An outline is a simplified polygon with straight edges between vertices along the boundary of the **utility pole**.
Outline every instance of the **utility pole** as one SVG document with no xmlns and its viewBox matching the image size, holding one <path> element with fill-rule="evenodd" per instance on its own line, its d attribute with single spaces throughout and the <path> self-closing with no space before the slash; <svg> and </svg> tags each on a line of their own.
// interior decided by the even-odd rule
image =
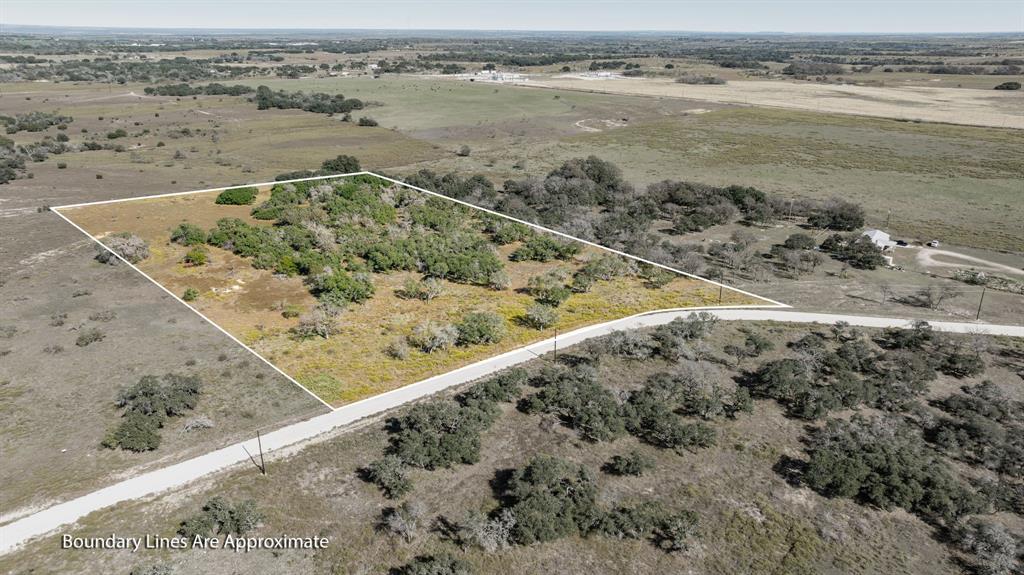
<svg viewBox="0 0 1024 575">
<path fill-rule="evenodd" d="M 719 285 L 719 289 L 718 302 L 720 304 L 722 303 L 723 295 L 723 289 L 724 289 L 723 285 Z"/>
<path fill-rule="evenodd" d="M 557 327 L 554 331 L 554 336 L 553 359 L 556 364 L 557 362 L 557 340 L 558 334 Z"/>
<path fill-rule="evenodd" d="M 260 459 L 260 467 L 262 475 L 266 476 L 266 468 L 262 449 L 261 436 L 259 430 L 257 430 L 257 434 L 258 444 Z"/>
<path fill-rule="evenodd" d="M 262 448 L 261 437 L 259 432 L 257 429 L 257 437 L 260 461 L 258 463 L 255 458 L 244 445 L 242 446 L 250 460 L 260 471 L 262 475 L 266 475 L 266 468 Z"/>
<path fill-rule="evenodd" d="M 985 294 L 987 287 L 983 285 L 983 289 L 980 296 L 979 303 L 976 316 L 976 320 L 979 320 L 981 312 Z"/>
</svg>

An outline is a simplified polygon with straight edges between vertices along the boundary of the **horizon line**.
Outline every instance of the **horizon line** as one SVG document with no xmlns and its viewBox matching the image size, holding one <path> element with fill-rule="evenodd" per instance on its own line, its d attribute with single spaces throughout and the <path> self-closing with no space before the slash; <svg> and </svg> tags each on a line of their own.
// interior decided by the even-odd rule
<svg viewBox="0 0 1024 575">
<path fill-rule="evenodd" d="M 755 31 L 723 30 L 649 29 L 645 28 L 625 29 L 557 29 L 526 28 L 411 28 L 369 27 L 347 28 L 285 27 L 194 27 L 172 26 L 105 26 L 26 24 L 0 21 L 0 28 L 13 27 L 61 30 L 142 32 L 147 31 L 170 31 L 206 33 L 212 35 L 216 32 L 261 32 L 265 33 L 298 32 L 454 32 L 518 33 L 625 34 L 700 34 L 727 35 L 788 35 L 847 36 L 959 36 L 982 35 L 1016 35 L 1024 37 L 1024 32 L 1017 30 L 987 31 L 889 31 L 883 32 L 861 31 L 798 31 L 764 30 Z"/>
</svg>

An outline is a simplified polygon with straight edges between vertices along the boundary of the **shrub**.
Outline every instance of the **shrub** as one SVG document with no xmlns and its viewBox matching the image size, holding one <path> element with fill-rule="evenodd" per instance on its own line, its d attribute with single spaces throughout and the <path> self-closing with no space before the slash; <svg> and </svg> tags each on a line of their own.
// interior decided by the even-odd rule
<svg viewBox="0 0 1024 575">
<path fill-rule="evenodd" d="M 417 325 L 408 339 L 409 343 L 415 347 L 426 353 L 431 353 L 445 350 L 456 344 L 459 338 L 459 331 L 457 327 L 451 324 L 443 324 L 429 321 Z"/>
<path fill-rule="evenodd" d="M 185 246 L 193 246 L 206 244 L 207 239 L 207 234 L 205 230 L 193 224 L 186 222 L 182 222 L 171 232 L 170 240 L 175 243 Z"/>
<path fill-rule="evenodd" d="M 193 266 L 201 266 L 206 264 L 208 260 L 208 252 L 201 246 L 196 246 L 189 250 L 183 258 L 183 263 Z"/>
<path fill-rule="evenodd" d="M 406 465 L 399 456 L 389 454 L 380 459 L 373 462 L 364 469 L 364 473 L 368 480 L 377 485 L 384 493 L 386 497 L 393 499 L 401 497 L 412 490 L 412 483 L 408 476 Z"/>
<path fill-rule="evenodd" d="M 813 249 L 816 245 L 815 239 L 806 234 L 800 233 L 790 234 L 782 245 L 787 249 L 808 250 Z"/>
<path fill-rule="evenodd" d="M 566 425 L 576 430 L 581 437 L 590 441 L 610 441 L 622 435 L 626 430 L 619 403 L 611 392 L 598 383 L 593 372 L 585 369 L 572 370 L 547 370 L 536 382 L 544 386 L 541 390 L 523 402 L 522 408 L 528 412 L 544 412 L 557 415 Z"/>
<path fill-rule="evenodd" d="M 1021 90 L 1021 83 L 1016 81 L 1007 81 L 999 84 L 993 88 L 996 90 Z"/>
<path fill-rule="evenodd" d="M 600 512 L 596 503 L 597 488 L 593 476 L 586 467 L 554 457 L 540 455 L 534 457 L 526 466 L 513 472 L 504 495 L 510 503 L 509 508 L 516 520 L 510 536 L 515 543 L 523 545 L 554 540 L 563 537 L 589 532 L 600 520 Z"/>
<path fill-rule="evenodd" d="M 622 476 L 641 476 L 646 472 L 654 468 L 654 459 L 634 450 L 625 455 L 615 455 L 605 464 L 604 469 L 609 473 Z"/>
<path fill-rule="evenodd" d="M 398 338 L 387 345 L 384 351 L 391 358 L 399 360 L 404 360 L 408 358 L 410 351 L 408 344 L 404 338 Z"/>
<path fill-rule="evenodd" d="M 104 311 L 92 313 L 87 318 L 92 321 L 104 322 L 105 323 L 111 321 L 117 317 L 116 311 L 110 310 L 106 310 Z"/>
<path fill-rule="evenodd" d="M 959 378 L 972 377 L 980 374 L 985 371 L 985 364 L 979 353 L 960 346 L 950 346 L 943 350 L 940 350 L 941 356 L 941 364 L 939 368 L 942 373 Z"/>
<path fill-rule="evenodd" d="M 117 426 L 107 434 L 102 442 L 103 446 L 110 449 L 118 448 L 130 451 L 141 452 L 154 450 L 159 447 L 161 438 L 158 430 L 161 426 L 161 419 L 137 412 L 130 412 L 125 415 Z"/>
<path fill-rule="evenodd" d="M 620 539 L 644 539 L 654 534 L 656 527 L 662 522 L 664 512 L 658 504 L 648 501 L 632 507 L 619 507 L 605 513 L 596 528 L 602 534 Z"/>
<path fill-rule="evenodd" d="M 488 275 L 487 286 L 491 289 L 498 291 L 509 289 L 511 286 L 511 279 L 507 272 L 503 270 L 497 270 Z"/>
<path fill-rule="evenodd" d="M 603 343 L 608 352 L 614 355 L 631 359 L 642 360 L 648 359 L 654 353 L 655 341 L 646 333 L 635 330 L 616 330 L 604 338 Z"/>
<path fill-rule="evenodd" d="M 397 575 L 472 575 L 472 571 L 470 567 L 466 562 L 452 557 L 446 554 L 436 556 L 434 555 L 420 556 L 416 557 L 410 562 L 396 570 Z"/>
<path fill-rule="evenodd" d="M 207 501 L 199 513 L 181 522 L 178 534 L 190 540 L 200 535 L 206 537 L 214 534 L 229 535 L 243 535 L 253 530 L 263 521 L 264 517 L 253 500 L 245 500 L 235 505 L 221 497 L 216 496 Z"/>
<path fill-rule="evenodd" d="M 491 402 L 508 402 L 520 396 L 522 386 L 527 382 L 528 374 L 524 368 L 512 368 L 475 385 L 466 392 L 462 397 Z"/>
<path fill-rule="evenodd" d="M 742 345 L 730 344 L 725 346 L 723 350 L 727 353 L 737 358 L 737 365 L 739 365 L 744 359 L 758 357 L 764 352 L 772 350 L 774 346 L 773 342 L 760 334 L 754 333 L 748 333 Z"/>
<path fill-rule="evenodd" d="M 76 339 L 76 345 L 80 347 L 85 347 L 93 343 L 101 341 L 105 338 L 105 333 L 101 330 L 97 328 L 89 328 L 80 333 Z"/>
<path fill-rule="evenodd" d="M 572 293 L 571 289 L 564 284 L 564 274 L 559 270 L 553 270 L 543 274 L 534 276 L 529 279 L 527 288 L 532 296 L 534 296 L 538 303 L 553 307 L 557 307 L 563 303 Z"/>
<path fill-rule="evenodd" d="M 973 555 L 976 572 L 982 575 L 1011 575 L 1017 565 L 1017 544 L 1013 536 L 1000 524 L 980 519 L 973 519 L 968 522 L 958 525 L 953 531 L 952 537 L 957 546 Z"/>
<path fill-rule="evenodd" d="M 713 429 L 702 422 L 684 424 L 672 410 L 678 401 L 671 386 L 666 386 L 664 378 L 653 376 L 642 389 L 632 392 L 622 410 L 627 430 L 636 437 L 654 446 L 671 449 L 680 452 L 709 447 L 715 444 L 715 433 Z"/>
<path fill-rule="evenodd" d="M 392 439 L 393 453 L 409 465 L 428 469 L 447 468 L 456 463 L 472 464 L 479 460 L 480 434 L 483 428 L 490 424 L 490 420 L 482 418 L 482 414 L 460 406 L 450 400 L 438 400 L 427 403 L 414 405 L 405 415 L 392 421 L 394 432 Z"/>
<path fill-rule="evenodd" d="M 462 145 L 456 154 L 461 157 L 466 157 L 470 156 L 471 152 L 471 148 L 467 145 Z"/>
<path fill-rule="evenodd" d="M 298 338 L 320 337 L 326 339 L 338 333 L 340 329 L 336 318 L 325 310 L 319 307 L 300 317 L 299 324 L 291 329 Z"/>
<path fill-rule="evenodd" d="M 554 259 L 569 260 L 579 253 L 581 248 L 577 242 L 570 242 L 560 241 L 547 234 L 536 234 L 529 238 L 524 245 L 513 251 L 509 258 L 513 261 L 533 261 L 546 262 Z"/>
<path fill-rule="evenodd" d="M 180 416 L 195 407 L 202 387 L 202 382 L 198 377 L 173 374 L 166 374 L 161 378 L 151 375 L 143 376 L 135 385 L 121 390 L 116 400 L 117 406 L 125 409 L 125 413 L 140 413 L 147 416 L 154 415 L 160 418 Z"/>
<path fill-rule="evenodd" d="M 472 312 L 465 315 L 462 321 L 456 326 L 458 331 L 457 344 L 462 345 L 487 344 L 499 343 L 507 333 L 506 323 L 503 317 L 493 312 Z"/>
<path fill-rule="evenodd" d="M 507 548 L 511 543 L 511 534 L 516 522 L 514 514 L 508 509 L 504 509 L 495 516 L 490 518 L 479 512 L 470 513 L 466 518 L 458 523 L 458 538 L 461 543 L 475 545 L 487 552 L 493 552 Z"/>
<path fill-rule="evenodd" d="M 229 205 L 248 205 L 253 203 L 258 193 L 257 187 L 240 187 L 238 188 L 232 188 L 225 190 L 218 195 L 215 201 L 216 204 Z"/>
<path fill-rule="evenodd" d="M 485 231 L 490 234 L 493 241 L 499 245 L 506 245 L 514 242 L 528 240 L 534 233 L 530 227 L 520 223 L 503 219 L 503 218 L 494 217 L 486 220 Z"/>
<path fill-rule="evenodd" d="M 672 515 L 664 519 L 655 531 L 659 547 L 669 552 L 685 551 L 689 547 L 690 541 L 698 534 L 699 516 L 694 512 L 686 510 Z"/>
<path fill-rule="evenodd" d="M 675 273 L 655 266 L 647 266 L 640 276 L 646 280 L 645 285 L 652 289 L 659 289 L 666 286 L 679 276 Z"/>
<path fill-rule="evenodd" d="M 148 243 L 136 235 L 127 232 L 123 232 L 103 238 L 103 243 L 109 250 L 105 250 L 97 246 L 98 251 L 97 260 L 103 263 L 117 264 L 118 260 L 111 252 L 115 253 L 131 264 L 137 263 L 149 257 L 150 253 Z"/>
<path fill-rule="evenodd" d="M 524 322 L 531 327 L 539 330 L 548 328 L 554 325 L 558 320 L 558 312 L 553 306 L 537 303 L 532 305 L 528 308 L 524 317 Z"/>
<path fill-rule="evenodd" d="M 199 292 L 196 288 L 189 287 L 183 292 L 182 299 L 187 302 L 191 302 L 195 300 L 200 296 Z"/>
<path fill-rule="evenodd" d="M 400 297 L 408 299 L 419 299 L 425 301 L 429 301 L 438 297 L 444 292 L 444 285 L 442 281 L 433 277 L 422 280 L 417 280 L 410 278 L 405 282 L 403 288 L 396 294 Z"/>
<path fill-rule="evenodd" d="M 367 127 L 375 127 L 379 125 L 377 121 L 370 117 L 364 116 L 359 118 L 358 122 L 358 126 Z"/>
<path fill-rule="evenodd" d="M 332 303 L 341 307 L 349 303 L 362 303 L 374 295 L 374 287 L 370 275 L 366 273 L 351 274 L 341 269 L 328 273 L 323 273 L 309 279 L 309 283 L 312 291 L 320 300 Z"/>
<path fill-rule="evenodd" d="M 323 161 L 320 169 L 321 175 L 327 175 L 358 172 L 362 170 L 359 160 L 353 156 L 347 155 L 340 155 L 335 158 Z"/>
<path fill-rule="evenodd" d="M 385 509 L 381 520 L 382 527 L 392 534 L 401 537 L 406 543 L 410 543 L 417 538 L 427 518 L 427 512 L 425 507 L 422 503 L 415 501 L 406 501 L 397 507 Z"/>
</svg>

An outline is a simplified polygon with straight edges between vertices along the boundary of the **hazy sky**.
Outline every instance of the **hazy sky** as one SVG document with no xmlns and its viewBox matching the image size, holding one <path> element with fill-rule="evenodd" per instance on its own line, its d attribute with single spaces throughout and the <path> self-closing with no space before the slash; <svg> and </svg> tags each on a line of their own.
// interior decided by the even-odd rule
<svg viewBox="0 0 1024 575">
<path fill-rule="evenodd" d="M 810 0 L 771 1 L 743 0 L 643 0 L 635 1 L 585 0 L 554 1 L 536 0 L 449 0 L 445 1 L 375 0 L 337 1 L 315 0 L 279 1 L 253 0 L 210 1 L 206 0 L 0 0 L 0 23 L 64 26 L 229 28 L 357 28 L 529 30 L 665 30 L 727 32 L 775 31 L 780 32 L 1024 32 L 1024 0 L 943 1 L 885 0 Z"/>
</svg>

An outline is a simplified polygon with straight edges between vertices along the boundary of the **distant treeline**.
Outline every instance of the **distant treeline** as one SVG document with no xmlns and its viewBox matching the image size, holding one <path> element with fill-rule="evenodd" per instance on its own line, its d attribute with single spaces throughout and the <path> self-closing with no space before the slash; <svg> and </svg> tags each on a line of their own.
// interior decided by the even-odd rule
<svg viewBox="0 0 1024 575">
<path fill-rule="evenodd" d="M 345 98 L 342 94 L 310 93 L 298 92 L 274 91 L 266 86 L 259 86 L 256 91 L 255 99 L 258 109 L 262 110 L 271 108 L 284 109 L 299 109 L 310 112 L 331 114 L 340 113 L 346 113 L 364 108 L 364 104 L 361 100 L 354 98 Z"/>
<path fill-rule="evenodd" d="M 214 79 L 249 77 L 269 74 L 271 69 L 252 66 L 222 65 L 203 59 L 189 59 L 182 56 L 171 59 L 155 60 L 134 60 L 130 61 L 101 58 L 54 62 L 44 65 L 22 63 L 4 72 L 0 77 L 5 81 L 36 81 L 40 80 L 59 81 L 119 83 L 172 81 L 185 82 Z"/>
<path fill-rule="evenodd" d="M 841 74 L 846 70 L 840 65 L 826 62 L 798 61 L 790 64 L 782 70 L 783 74 L 797 76 L 818 75 Z"/>
<path fill-rule="evenodd" d="M 144 92 L 148 95 L 171 96 L 215 95 L 224 95 L 237 96 L 251 93 L 255 91 L 252 87 L 241 85 L 237 85 L 229 86 L 217 83 L 211 83 L 204 86 L 191 86 L 184 83 L 149 87 L 145 87 Z"/>
<path fill-rule="evenodd" d="M 939 65 L 930 67 L 908 66 L 900 67 L 900 72 L 921 72 L 931 74 L 979 75 L 1016 75 L 1022 73 L 1022 67 L 1018 65 L 997 66 L 992 68 L 984 66 L 967 65 L 963 66 L 947 65 Z"/>
<path fill-rule="evenodd" d="M 594 59 L 611 58 L 622 55 L 615 54 L 560 53 L 540 54 L 517 54 L 493 52 L 445 52 L 441 53 L 425 55 L 423 60 L 448 61 L 483 62 L 489 62 L 504 66 L 543 66 L 566 62 L 575 62 Z M 635 54 L 630 57 L 640 57 L 647 56 L 647 54 Z"/>
</svg>

